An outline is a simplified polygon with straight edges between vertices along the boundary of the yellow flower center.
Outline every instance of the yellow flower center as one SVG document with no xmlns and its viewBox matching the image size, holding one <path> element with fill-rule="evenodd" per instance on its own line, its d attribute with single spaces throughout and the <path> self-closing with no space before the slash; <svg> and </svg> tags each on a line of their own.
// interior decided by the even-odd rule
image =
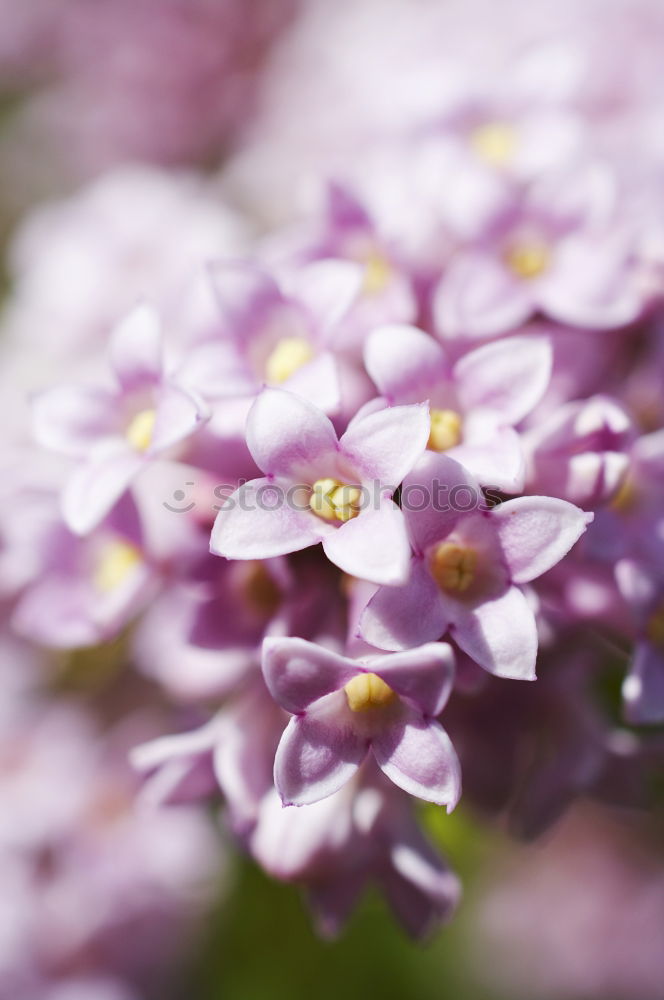
<svg viewBox="0 0 664 1000">
<path fill-rule="evenodd" d="M 498 168 L 507 166 L 513 159 L 517 148 L 517 134 L 514 128 L 506 122 L 495 121 L 484 124 L 476 128 L 471 132 L 470 139 L 471 146 L 480 157 L 491 165 Z"/>
<path fill-rule="evenodd" d="M 346 522 L 359 514 L 362 491 L 359 487 L 344 484 L 334 478 L 323 478 L 313 483 L 310 507 L 313 512 L 325 520 Z"/>
<path fill-rule="evenodd" d="M 385 706 L 392 702 L 396 697 L 395 692 L 380 677 L 373 673 L 366 673 L 355 676 L 346 684 L 344 688 L 349 708 L 354 712 L 360 712 Z"/>
<path fill-rule="evenodd" d="M 475 579 L 477 563 L 477 553 L 472 549 L 454 542 L 447 541 L 439 544 L 432 553 L 429 564 L 433 578 L 442 590 L 453 593 L 462 593 L 468 590 Z"/>
<path fill-rule="evenodd" d="M 550 250 L 542 243 L 534 241 L 515 244 L 506 251 L 505 256 L 506 265 L 520 278 L 528 281 L 538 277 L 548 268 L 550 261 Z"/>
<path fill-rule="evenodd" d="M 154 409 L 146 409 L 139 412 L 134 416 L 126 430 L 126 438 L 130 445 L 138 451 L 145 451 L 151 446 L 156 419 L 156 413 Z"/>
<path fill-rule="evenodd" d="M 646 628 L 646 634 L 648 639 L 657 646 L 664 648 L 664 604 L 649 618 Z"/>
<path fill-rule="evenodd" d="M 265 376 L 268 383 L 280 384 L 284 382 L 313 358 L 314 354 L 310 343 L 305 337 L 287 337 L 278 341 L 267 359 L 265 366 Z"/>
<path fill-rule="evenodd" d="M 384 256 L 374 250 L 366 257 L 362 291 L 368 295 L 374 295 L 384 290 L 390 280 L 392 273 L 392 269 L 390 263 Z"/>
<path fill-rule="evenodd" d="M 97 563 L 93 579 L 95 588 L 104 593 L 109 593 L 124 583 L 133 570 L 142 562 L 141 552 L 129 542 L 119 541 L 109 542 L 102 551 Z"/>
<path fill-rule="evenodd" d="M 458 445 L 462 436 L 462 423 L 460 415 L 452 410 L 432 409 L 430 413 L 430 433 L 427 445 L 429 449 L 438 452 L 443 452 Z"/>
</svg>

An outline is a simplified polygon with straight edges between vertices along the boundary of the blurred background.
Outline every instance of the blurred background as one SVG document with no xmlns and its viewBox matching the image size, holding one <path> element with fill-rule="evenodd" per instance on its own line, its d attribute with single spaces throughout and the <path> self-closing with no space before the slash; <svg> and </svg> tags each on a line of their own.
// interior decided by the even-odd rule
<svg viewBox="0 0 664 1000">
<path fill-rule="evenodd" d="M 34 390 L 86 363 L 87 331 L 108 328 L 144 288 L 163 300 L 192 261 L 222 254 L 239 256 L 276 227 L 307 216 L 320 178 L 340 178 L 372 191 L 396 218 L 412 211 L 408 191 L 390 191 L 390 179 L 433 114 L 443 116 L 465 85 L 504 94 L 514 82 L 515 60 L 535 46 L 541 55 L 528 69 L 536 87 L 574 94 L 598 150 L 617 161 L 637 196 L 643 177 L 664 195 L 664 7 L 659 0 L 561 0 L 557 3 L 494 0 L 0 0 L 0 237 L 2 248 L 3 505 L 26 475 L 16 456 L 25 445 L 26 401 Z M 631 770 L 596 795 L 558 803 L 553 824 L 526 822 L 516 832 L 501 810 L 463 803 L 451 818 L 423 805 L 420 819 L 462 880 L 464 896 L 455 920 L 423 945 L 409 942 L 377 894 L 369 893 L 337 942 L 317 938 L 299 887 L 273 881 L 237 848 L 217 821 L 217 807 L 184 806 L 156 813 L 134 803 L 139 782 L 126 761 L 130 747 L 168 729 L 170 705 L 153 679 L 133 677 L 121 639 L 92 650 L 54 652 L 38 637 L 18 636 L 2 625 L 0 715 L 0 999 L 7 1000 L 276 1000 L 378 997 L 423 1000 L 664 1000 L 664 822 L 662 773 L 648 773 L 650 809 Z M 14 594 L 6 571 L 27 572 L 39 504 L 0 519 L 0 602 L 6 619 Z M 611 680 L 602 695 L 617 719 L 619 693 Z"/>
</svg>

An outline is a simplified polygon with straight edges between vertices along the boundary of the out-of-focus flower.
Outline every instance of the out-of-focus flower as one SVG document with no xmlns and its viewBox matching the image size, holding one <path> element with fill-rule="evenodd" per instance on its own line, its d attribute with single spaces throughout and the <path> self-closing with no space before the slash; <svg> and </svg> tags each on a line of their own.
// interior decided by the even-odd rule
<svg viewBox="0 0 664 1000">
<path fill-rule="evenodd" d="M 42 445 L 75 459 L 78 463 L 67 483 L 63 495 L 63 513 L 68 526 L 78 534 L 85 534 L 97 526 L 145 465 L 190 436 L 209 415 L 204 403 L 167 374 L 163 354 L 159 316 L 149 305 L 139 305 L 114 329 L 109 346 L 109 360 L 116 383 L 115 388 L 63 386 L 45 391 L 35 400 L 33 409 L 35 436 Z"/>
<path fill-rule="evenodd" d="M 165 940 L 174 951 L 183 934 L 196 923 L 209 895 L 209 883 L 219 876 L 219 845 L 204 817 L 184 811 L 162 815 L 136 810 L 133 798 L 135 784 L 125 762 L 120 733 L 104 747 L 91 717 L 76 705 L 57 702 L 48 707 L 24 709 L 2 724 L 0 747 L 3 818 L 0 828 L 0 864 L 6 888 L 0 925 L 5 929 L 0 950 L 0 987 L 14 996 L 37 997 L 84 988 L 69 978 L 74 969 L 99 970 L 99 982 L 115 975 L 137 984 L 158 983 L 167 970 L 155 974 L 155 960 L 162 961 Z M 123 995 L 123 983 L 108 983 L 109 996 Z"/>
<path fill-rule="evenodd" d="M 479 899 L 474 929 L 488 962 L 475 967 L 482 979 L 484 970 L 490 969 L 491 984 L 516 997 L 586 997 L 607 1000 L 626 1000 L 634 996 L 656 999 L 661 989 L 664 889 L 660 864 L 645 842 L 631 837 L 628 822 L 622 826 L 590 811 L 578 810 L 556 829 L 546 843 L 519 849 L 500 866 L 498 872 L 489 876 Z"/>
</svg>

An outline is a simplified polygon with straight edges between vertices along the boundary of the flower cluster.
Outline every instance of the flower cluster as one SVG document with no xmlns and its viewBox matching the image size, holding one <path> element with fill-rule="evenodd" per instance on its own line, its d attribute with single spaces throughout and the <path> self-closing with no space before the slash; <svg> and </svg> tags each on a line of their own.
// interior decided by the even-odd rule
<svg viewBox="0 0 664 1000">
<path fill-rule="evenodd" d="M 463 74 L 453 59 L 454 35 L 426 41 L 449 5 L 433 6 L 409 31 L 419 70 L 383 107 L 352 58 L 315 83 L 316 101 L 345 82 L 353 96 L 326 146 L 299 74 L 312 37 L 373 38 L 385 3 L 312 4 L 290 36 L 291 58 L 274 66 L 273 95 L 223 173 L 227 202 L 210 178 L 133 166 L 102 176 L 78 194 L 33 212 L 14 239 L 1 384 L 13 410 L 4 427 L 0 564 L 3 628 L 9 638 L 70 657 L 80 649 L 90 672 L 119 643 L 141 697 L 160 705 L 159 734 L 136 740 L 130 758 L 143 777 L 143 806 L 221 799 L 226 827 L 268 873 L 303 886 L 321 934 L 337 934 L 368 883 L 376 883 L 406 931 L 420 938 L 455 911 L 460 883 L 426 835 L 427 803 L 452 811 L 461 798 L 484 816 L 507 815 L 513 830 L 530 836 L 546 827 L 579 794 L 647 803 L 649 773 L 662 749 L 654 724 L 664 723 L 664 227 L 659 206 L 662 165 L 649 122 L 664 106 L 664 87 L 649 98 L 616 80 L 605 53 L 620 32 L 624 13 L 606 23 L 601 48 L 580 12 L 566 38 L 514 37 L 488 79 Z M 391 0 L 395 21 L 376 44 L 384 69 L 413 4 Z M 297 212 L 284 175 L 312 194 L 306 211 Z M 648 75 L 651 39 L 632 39 Z M 162 809 L 147 824 L 176 823 L 177 809 Z M 300 126 L 308 132 L 308 154 L 300 158 Z M 630 129 L 629 155 L 614 135 Z"/>
</svg>

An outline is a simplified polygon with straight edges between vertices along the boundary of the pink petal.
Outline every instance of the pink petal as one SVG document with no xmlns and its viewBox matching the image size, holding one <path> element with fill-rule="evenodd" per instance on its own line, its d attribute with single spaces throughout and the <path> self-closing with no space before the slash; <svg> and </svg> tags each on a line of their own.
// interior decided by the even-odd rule
<svg viewBox="0 0 664 1000">
<path fill-rule="evenodd" d="M 542 397 L 550 381 L 553 356 L 550 342 L 541 336 L 507 338 L 481 347 L 468 353 L 457 362 L 453 372 L 462 406 L 465 410 L 488 409 L 499 413 L 505 423 L 516 424 L 532 410 Z"/>
<path fill-rule="evenodd" d="M 74 470 L 64 489 L 62 498 L 63 516 L 67 525 L 74 534 L 84 535 L 93 530 L 109 512 L 144 466 L 145 459 L 121 439 L 107 439 L 91 455 L 89 460 Z"/>
<path fill-rule="evenodd" d="M 409 713 L 409 717 L 386 728 L 372 738 L 372 750 L 377 762 L 388 778 L 408 793 L 424 800 L 447 806 L 447 811 L 451 812 L 457 803 L 461 792 L 461 774 L 459 761 L 453 746 L 446 732 L 438 723 L 418 717 L 415 713 Z"/>
<path fill-rule="evenodd" d="M 411 936 L 417 939 L 423 939 L 442 921 L 450 919 L 461 896 L 461 885 L 458 878 L 445 865 L 443 861 L 424 839 L 408 830 L 404 830 L 391 846 L 390 859 L 393 870 L 383 875 L 383 885 L 386 896 L 395 914 Z"/>
<path fill-rule="evenodd" d="M 244 357 L 232 342 L 218 338 L 212 341 L 196 345 L 189 350 L 183 364 L 176 370 L 179 384 L 193 387 L 206 398 L 221 399 L 228 397 L 253 396 L 259 387 L 256 377 L 249 367 Z"/>
<path fill-rule="evenodd" d="M 288 476 L 305 483 L 323 475 L 326 459 L 332 468 L 336 468 L 337 438 L 332 422 L 320 409 L 301 397 L 281 389 L 267 388 L 257 398 L 248 414 L 246 431 L 247 443 L 256 464 L 268 475 Z"/>
<path fill-rule="evenodd" d="M 538 577 L 560 561 L 585 531 L 594 517 L 566 501 L 557 498 L 529 496 L 514 499 L 499 505 L 491 511 L 491 518 L 496 530 L 514 583 L 526 583 Z"/>
<path fill-rule="evenodd" d="M 317 934 L 324 940 L 334 939 L 338 936 L 357 902 L 363 893 L 368 875 L 356 871 L 340 874 L 334 873 L 327 879 L 319 879 L 307 885 L 307 901 L 312 913 Z"/>
<path fill-rule="evenodd" d="M 233 261 L 211 268 L 210 273 L 211 280 L 219 310 L 220 324 L 224 334 L 241 346 L 258 330 L 262 329 L 265 318 L 275 309 L 283 307 L 284 299 L 274 279 L 259 267 L 247 262 Z"/>
<path fill-rule="evenodd" d="M 523 593 L 516 587 L 510 587 L 501 596 L 473 607 L 464 606 L 457 602 L 451 634 L 463 651 L 490 673 L 501 677 L 524 680 L 534 680 L 538 640 L 534 615 Z"/>
<path fill-rule="evenodd" d="M 316 327 L 323 341 L 347 313 L 358 297 L 362 287 L 363 277 L 363 270 L 360 266 L 349 261 L 333 260 L 321 260 L 299 269 L 296 276 L 296 284 L 293 290 L 294 297 L 305 306 L 316 323 Z"/>
<path fill-rule="evenodd" d="M 367 737 L 361 735 L 350 726 L 343 691 L 330 696 L 304 715 L 292 718 L 283 734 L 275 757 L 274 780 L 284 805 L 305 805 L 316 802 L 336 792 L 355 774 L 368 752 Z"/>
<path fill-rule="evenodd" d="M 404 582 L 408 576 L 410 557 L 410 550 L 403 513 L 389 498 L 381 498 L 379 510 L 367 510 L 323 538 L 323 547 L 328 559 L 349 575 L 379 584 L 396 585 Z"/>
<path fill-rule="evenodd" d="M 332 692 L 340 689 L 359 672 L 357 663 L 316 644 L 299 638 L 283 638 L 269 637 L 264 640 L 262 650 L 262 662 L 263 674 L 268 688 L 273 697 L 283 708 L 292 713 L 300 713 L 313 702 Z"/>
<path fill-rule="evenodd" d="M 204 403 L 185 390 L 175 385 L 168 384 L 160 391 L 156 409 L 156 419 L 148 454 L 158 454 L 187 437 L 200 427 L 209 417 L 209 412 Z"/>
<path fill-rule="evenodd" d="M 117 400 L 115 395 L 96 387 L 85 387 L 73 385 L 59 385 L 36 396 L 32 403 L 33 432 L 37 441 L 41 446 L 75 457 L 87 457 L 91 448 L 102 438 L 113 432 L 118 422 Z"/>
<path fill-rule="evenodd" d="M 353 421 L 339 442 L 341 452 L 361 474 L 365 481 L 377 480 L 395 490 L 425 450 L 430 430 L 428 404 L 414 405 L 389 407 L 372 413 L 368 413 Z"/>
<path fill-rule="evenodd" d="M 272 789 L 262 799 L 258 813 L 258 820 L 250 838 L 251 853 L 269 874 L 283 880 L 301 878 L 320 870 L 320 866 L 329 856 L 331 850 L 337 853 L 345 846 L 351 834 L 350 811 L 339 799 L 344 796 L 344 792 L 315 803 L 309 804 L 306 809 L 284 808 L 276 790 Z"/>
<path fill-rule="evenodd" d="M 360 634 L 365 641 L 380 649 L 393 650 L 411 649 L 423 643 L 439 639 L 446 631 L 448 621 L 438 588 L 420 560 L 413 560 L 410 578 L 406 585 L 398 587 L 382 587 L 371 600 L 360 617 Z"/>
<path fill-rule="evenodd" d="M 124 389 L 132 389 L 148 383 L 152 383 L 161 379 L 162 369 L 161 326 L 158 314 L 153 307 L 146 303 L 135 307 L 115 329 L 110 340 L 110 362 L 121 385 Z"/>
<path fill-rule="evenodd" d="M 404 478 L 401 503 L 411 540 L 416 550 L 422 553 L 432 544 L 446 536 L 460 517 L 460 511 L 467 513 L 485 504 L 484 495 L 477 481 L 461 464 L 445 454 L 427 452 L 410 474 Z"/>
<path fill-rule="evenodd" d="M 86 595 L 90 589 L 89 585 L 85 587 L 82 580 L 65 577 L 49 576 L 28 588 L 20 597 L 12 615 L 11 624 L 17 632 L 37 643 L 54 648 L 76 648 L 95 645 L 104 638 L 103 631 L 91 615 Z"/>
<path fill-rule="evenodd" d="M 531 293 L 526 283 L 513 276 L 496 260 L 489 254 L 468 252 L 452 261 L 436 289 L 433 305 L 436 328 L 442 337 L 484 337 L 493 336 L 515 328 L 527 321 L 535 308 Z"/>
<path fill-rule="evenodd" d="M 428 643 L 410 651 L 372 658 L 365 663 L 366 668 L 381 677 L 390 687 L 422 713 L 429 716 L 436 716 L 441 712 L 449 697 L 454 684 L 454 653 L 447 643 L 434 642 Z"/>
<path fill-rule="evenodd" d="M 335 414 L 341 406 L 341 388 L 337 363 L 332 353 L 325 352 L 297 371 L 285 382 L 283 388 L 309 401 L 327 414 Z"/>
<path fill-rule="evenodd" d="M 467 436 L 463 443 L 451 449 L 445 454 L 462 465 L 482 486 L 513 494 L 521 492 L 524 486 L 526 464 L 520 436 L 511 426 L 492 427 L 490 421 L 485 421 L 482 414 L 477 412 L 472 422 L 479 426 L 484 423 L 481 436 L 476 437 L 471 422 L 467 426 Z"/>
<path fill-rule="evenodd" d="M 133 767 L 140 772 L 149 772 L 174 760 L 183 759 L 190 761 L 199 756 L 211 753 L 219 738 L 220 718 L 215 716 L 211 721 L 197 729 L 157 738 L 141 744 L 133 748 L 130 753 L 130 760 Z"/>
<path fill-rule="evenodd" d="M 230 559 L 261 559 L 297 551 L 319 542 L 328 534 L 336 531 L 335 527 L 307 510 L 295 510 L 287 498 L 292 486 L 290 480 L 270 479 L 264 478 L 250 481 L 235 491 L 224 503 L 216 518 L 212 531 L 210 547 L 212 552 Z"/>
<path fill-rule="evenodd" d="M 543 278 L 538 293 L 538 299 L 543 310 L 553 318 L 568 324 L 595 329 L 613 328 L 629 324 L 639 317 L 644 307 L 643 294 L 634 273 L 630 271 L 630 264 L 625 247 L 609 233 L 591 237 L 580 236 L 568 239 L 557 249 L 554 269 Z"/>
<path fill-rule="evenodd" d="M 372 331 L 365 344 L 364 359 L 366 369 L 379 391 L 392 402 L 420 402 L 430 396 L 432 386 L 445 376 L 446 364 L 444 351 L 438 342 L 415 327 L 403 324 L 382 326 Z"/>
</svg>

